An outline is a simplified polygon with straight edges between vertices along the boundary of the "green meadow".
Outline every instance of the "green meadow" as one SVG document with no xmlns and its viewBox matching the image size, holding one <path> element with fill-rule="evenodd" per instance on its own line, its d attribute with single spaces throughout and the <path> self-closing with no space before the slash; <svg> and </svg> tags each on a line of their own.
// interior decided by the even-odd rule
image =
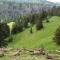
<svg viewBox="0 0 60 60">
<path fill-rule="evenodd" d="M 51 22 L 47 23 L 45 22 L 47 21 L 43 21 L 44 28 L 39 31 L 36 30 L 35 25 L 33 27 L 33 31 L 32 35 L 30 32 L 30 28 L 25 29 L 23 32 L 18 33 L 14 35 L 13 36 L 13 42 L 11 42 L 8 46 L 8 47 L 17 48 L 24 48 L 22 47 L 27 48 L 38 48 L 43 47 L 47 50 L 52 50 L 60 47 L 60 46 L 57 45 L 53 40 L 54 35 L 57 28 L 59 27 L 60 23 L 60 17 L 55 16 L 53 17 L 52 17 L 48 20 Z"/>
</svg>

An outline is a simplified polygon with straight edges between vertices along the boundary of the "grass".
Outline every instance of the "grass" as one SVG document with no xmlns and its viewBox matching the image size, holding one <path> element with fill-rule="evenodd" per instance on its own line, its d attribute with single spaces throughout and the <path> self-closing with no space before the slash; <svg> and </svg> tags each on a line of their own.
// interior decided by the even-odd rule
<svg viewBox="0 0 60 60">
<path fill-rule="evenodd" d="M 8 47 L 17 48 L 23 48 L 21 47 L 30 48 L 36 48 L 43 47 L 48 50 L 50 50 L 55 49 L 60 47 L 60 46 L 56 45 L 53 41 L 53 39 L 54 33 L 60 24 L 60 17 L 55 16 L 49 19 L 50 22 L 48 23 L 44 22 L 46 21 L 43 22 L 44 26 L 44 29 L 40 30 L 41 31 L 36 31 L 36 29 L 34 25 L 33 28 L 33 34 L 30 34 L 29 30 L 31 29 L 29 28 L 27 29 L 22 32 L 15 35 L 13 35 L 13 42 L 8 45 Z"/>
</svg>

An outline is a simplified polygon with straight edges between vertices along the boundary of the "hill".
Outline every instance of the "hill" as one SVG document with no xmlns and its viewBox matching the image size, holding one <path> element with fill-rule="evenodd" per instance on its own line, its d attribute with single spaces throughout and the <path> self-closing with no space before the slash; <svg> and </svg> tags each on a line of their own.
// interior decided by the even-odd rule
<svg viewBox="0 0 60 60">
<path fill-rule="evenodd" d="M 29 30 L 31 29 L 29 28 L 27 29 L 22 32 L 15 35 L 13 35 L 13 42 L 8 45 L 8 47 L 17 48 L 23 48 L 21 47 L 30 48 L 36 48 L 43 47 L 47 50 L 53 50 L 60 47 L 60 46 L 59 46 L 53 42 L 53 40 L 54 34 L 56 30 L 60 24 L 60 17 L 57 17 L 55 16 L 49 19 L 50 22 L 48 23 L 44 22 L 46 21 L 43 22 L 44 26 L 44 29 L 40 30 L 41 31 L 36 31 L 35 26 L 33 26 L 33 34 L 30 34 Z"/>
<path fill-rule="evenodd" d="M 48 53 L 48 56 L 50 56 L 54 59 L 52 60 L 60 60 L 60 49 L 59 51 L 60 47 L 60 46 L 53 42 L 53 40 L 54 34 L 56 30 L 58 27 L 59 25 L 60 27 L 60 17 L 54 16 L 50 18 L 49 19 L 50 22 L 48 23 L 45 22 L 47 21 L 43 21 L 44 29 L 40 30 L 41 31 L 36 31 L 35 24 L 33 27 L 33 33 L 32 34 L 29 32 L 30 28 L 25 29 L 23 32 L 18 33 L 14 35 L 13 36 L 13 42 L 10 43 L 7 48 L 0 48 L 0 60 L 29 60 L 27 59 L 32 60 L 48 60 L 47 57 L 46 53 Z M 38 52 L 37 51 L 39 50 L 35 50 L 40 48 L 43 47 L 44 47 L 43 51 L 45 52 L 45 55 L 38 53 L 40 54 L 32 55 L 34 53 L 30 51 Z"/>
</svg>

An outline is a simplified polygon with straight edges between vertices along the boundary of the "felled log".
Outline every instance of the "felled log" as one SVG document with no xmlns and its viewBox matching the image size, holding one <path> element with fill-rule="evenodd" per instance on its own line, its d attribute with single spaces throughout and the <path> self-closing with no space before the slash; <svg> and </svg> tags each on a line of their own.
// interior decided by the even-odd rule
<svg viewBox="0 0 60 60">
<path fill-rule="evenodd" d="M 16 56 L 20 55 L 20 50 L 15 51 L 17 52 L 11 52 L 13 53 L 9 56 Z"/>
<path fill-rule="evenodd" d="M 47 52 L 46 57 L 46 59 L 50 59 L 53 60 L 53 57 L 49 54 Z"/>
<path fill-rule="evenodd" d="M 4 56 L 4 52 L 2 51 L 0 51 L 0 57 L 3 57 Z"/>
</svg>

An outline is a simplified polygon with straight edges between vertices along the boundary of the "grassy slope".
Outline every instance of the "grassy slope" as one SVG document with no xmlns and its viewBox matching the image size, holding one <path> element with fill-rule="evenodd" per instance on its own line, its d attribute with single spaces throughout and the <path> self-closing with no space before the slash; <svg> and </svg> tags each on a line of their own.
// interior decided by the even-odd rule
<svg viewBox="0 0 60 60">
<path fill-rule="evenodd" d="M 58 48 L 60 46 L 58 46 L 54 43 L 52 39 L 54 35 L 54 33 L 56 30 L 56 29 L 60 24 L 60 17 L 57 17 L 55 16 L 49 19 L 51 21 L 48 23 L 44 22 L 43 25 L 44 23 L 44 29 L 40 30 L 41 31 L 36 31 L 35 27 L 33 27 L 33 34 L 30 34 L 29 31 L 30 28 L 25 30 L 26 31 L 24 31 L 13 36 L 14 41 L 8 45 L 8 47 L 19 48 L 23 47 L 28 48 L 37 48 L 42 46 L 46 48 L 45 49 L 51 50 L 52 49 Z"/>
</svg>

